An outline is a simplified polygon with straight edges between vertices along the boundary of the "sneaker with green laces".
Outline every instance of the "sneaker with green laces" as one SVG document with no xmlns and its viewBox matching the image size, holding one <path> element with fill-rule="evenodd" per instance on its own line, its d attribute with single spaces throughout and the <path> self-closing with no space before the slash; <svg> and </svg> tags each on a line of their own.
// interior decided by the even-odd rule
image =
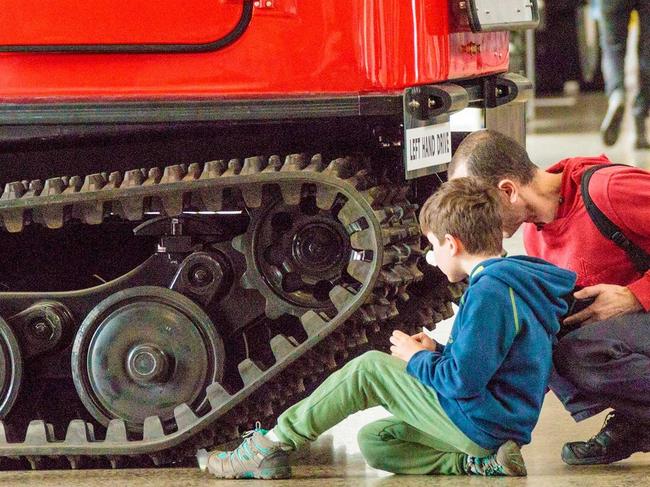
<svg viewBox="0 0 650 487">
<path fill-rule="evenodd" d="M 254 430 L 246 432 L 243 436 L 243 441 L 235 450 L 209 453 L 204 450 L 199 450 L 196 455 L 198 464 L 202 471 L 207 471 L 218 478 L 231 479 L 285 479 L 291 477 L 291 468 L 289 464 L 287 451 L 283 450 L 280 444 L 265 437 L 266 431 L 258 427 Z"/>
<path fill-rule="evenodd" d="M 497 476 L 527 476 L 525 464 L 518 445 L 513 441 L 510 440 L 503 444 L 494 454 L 484 457 L 478 457 L 468 456 L 466 466 L 466 472 L 470 475 Z"/>
</svg>

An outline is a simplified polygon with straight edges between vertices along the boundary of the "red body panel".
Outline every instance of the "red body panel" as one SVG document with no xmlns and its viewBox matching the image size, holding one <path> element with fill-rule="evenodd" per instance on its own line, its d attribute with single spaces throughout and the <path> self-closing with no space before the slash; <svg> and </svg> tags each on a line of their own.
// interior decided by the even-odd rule
<svg viewBox="0 0 650 487">
<path fill-rule="evenodd" d="M 241 1 L 226 2 L 214 0 L 165 0 L 159 3 L 148 0 L 96 0 L 85 2 L 74 0 L 15 0 L 3 3 L 0 13 L 0 44 L 38 44 L 85 43 L 91 44 L 110 43 L 136 43 L 155 42 L 162 43 L 185 42 L 192 43 L 207 42 L 228 32 L 237 21 L 241 8 Z"/>
<path fill-rule="evenodd" d="M 0 53 L 0 100 L 7 102 L 72 99 L 155 98 L 359 93 L 399 91 L 405 87 L 506 71 L 508 66 L 508 33 L 473 34 L 466 32 L 451 33 L 447 0 L 269 0 L 254 9 L 252 21 L 242 36 L 231 45 L 215 52 L 195 54 L 58 54 Z M 5 4 L 0 15 L 0 44 L 123 43 L 197 43 L 215 40 L 230 31 L 239 18 L 242 8 L 240 0 L 166 0 L 164 9 L 155 2 L 140 0 L 95 0 L 82 4 L 75 0 L 17 0 Z"/>
</svg>

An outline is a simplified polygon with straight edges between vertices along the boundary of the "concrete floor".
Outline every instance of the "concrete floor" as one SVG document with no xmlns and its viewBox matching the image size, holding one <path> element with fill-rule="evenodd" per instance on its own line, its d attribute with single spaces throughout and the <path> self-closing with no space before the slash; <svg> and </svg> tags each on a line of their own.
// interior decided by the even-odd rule
<svg viewBox="0 0 650 487">
<path fill-rule="evenodd" d="M 359 452 L 355 439 L 357 430 L 365 423 L 384 416 L 385 412 L 378 408 L 356 414 L 324 435 L 307 450 L 295 455 L 293 463 L 294 478 L 289 481 L 233 481 L 217 480 L 192 469 L 123 470 L 8 472 L 0 473 L 0 485 L 59 486 L 82 486 L 103 484 L 164 487 L 169 486 L 196 486 L 205 485 L 242 487 L 249 484 L 279 486 L 386 487 L 413 487 L 437 485 L 452 487 L 483 485 L 544 487 L 570 487 L 587 485 L 609 487 L 648 485 L 647 477 L 650 465 L 650 455 L 638 454 L 625 461 L 610 466 L 588 467 L 569 467 L 560 462 L 559 453 L 562 444 L 566 441 L 590 436 L 600 428 L 603 414 L 577 425 L 568 417 L 555 397 L 549 394 L 531 444 L 523 449 L 529 475 L 525 478 L 432 477 L 428 476 L 396 476 L 368 467 Z"/>
<path fill-rule="evenodd" d="M 574 423 L 553 395 L 548 394 L 539 423 L 534 432 L 532 443 L 523 449 L 529 476 L 523 479 L 487 479 L 472 477 L 413 477 L 395 476 L 367 467 L 356 444 L 356 433 L 362 425 L 388 414 L 378 407 L 354 415 L 324 435 L 307 450 L 294 456 L 294 480 L 268 482 L 263 485 L 413 487 L 428 485 L 460 486 L 473 485 L 524 486 L 602 486 L 649 485 L 650 454 L 637 454 L 627 460 L 610 466 L 588 467 L 569 467 L 563 464 L 559 455 L 562 444 L 567 441 L 588 438 L 598 431 L 606 413 L 579 424 Z M 560 159 L 574 155 L 591 155 L 605 153 L 615 162 L 632 164 L 650 168 L 650 151 L 639 152 L 632 150 L 631 120 L 629 115 L 625 118 L 621 139 L 616 146 L 609 148 L 602 147 L 597 130 L 606 107 L 603 95 L 581 95 L 581 96 L 541 100 L 537 106 L 536 120 L 529 124 L 530 132 L 528 147 L 533 161 L 544 167 Z M 161 469 L 157 470 L 116 470 L 21 472 L 0 472 L 0 485 L 81 486 L 100 484 L 150 486 L 247 485 L 252 482 L 261 485 L 261 481 L 217 481 L 192 469 Z M 520 236 L 516 235 L 506 245 L 510 254 L 524 253 Z M 439 325 L 435 333 L 438 339 L 444 339 L 450 327 L 449 321 Z"/>
</svg>

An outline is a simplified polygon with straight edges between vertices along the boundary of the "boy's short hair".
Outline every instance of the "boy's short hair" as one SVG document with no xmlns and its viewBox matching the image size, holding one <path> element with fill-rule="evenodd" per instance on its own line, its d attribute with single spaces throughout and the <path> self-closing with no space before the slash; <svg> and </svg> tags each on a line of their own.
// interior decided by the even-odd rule
<svg viewBox="0 0 650 487">
<path fill-rule="evenodd" d="M 468 253 L 482 255 L 499 255 L 502 251 L 502 222 L 500 210 L 500 202 L 497 190 L 475 177 L 463 177 L 443 183 L 437 191 L 426 200 L 420 212 L 420 225 L 424 236 L 431 232 L 441 243 L 447 233 L 459 239 Z"/>
</svg>

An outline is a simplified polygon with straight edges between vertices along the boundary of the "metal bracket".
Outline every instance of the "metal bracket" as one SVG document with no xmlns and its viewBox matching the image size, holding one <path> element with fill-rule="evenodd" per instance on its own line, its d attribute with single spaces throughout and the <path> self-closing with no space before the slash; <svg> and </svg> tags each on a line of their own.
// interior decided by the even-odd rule
<svg viewBox="0 0 650 487">
<path fill-rule="evenodd" d="M 224 262 L 215 255 L 205 252 L 197 252 L 190 255 L 182 262 L 169 287 L 173 290 L 190 297 L 204 305 L 208 305 L 217 293 L 222 289 L 225 275 L 228 273 L 224 271 Z"/>
<path fill-rule="evenodd" d="M 405 89 L 404 94 L 404 120 L 414 124 L 413 126 L 417 126 L 415 121 L 433 121 L 441 115 L 446 114 L 448 115 L 454 112 L 459 111 L 467 106 L 469 98 L 466 90 L 461 86 L 454 84 L 441 84 L 439 85 L 431 85 L 417 86 Z"/>
<path fill-rule="evenodd" d="M 208 236 L 221 235 L 218 227 L 209 224 L 205 221 L 193 217 L 181 216 L 169 218 L 164 216 L 151 219 L 137 226 L 133 231 L 135 236 L 159 236 L 160 240 L 157 251 L 160 253 L 191 253 L 194 249 L 193 236 L 201 235 Z"/>
<path fill-rule="evenodd" d="M 441 84 L 439 85 L 427 85 L 408 88 L 404 91 L 403 105 L 404 134 L 406 138 L 407 130 L 448 122 L 450 114 L 461 110 L 467 107 L 469 103 L 469 96 L 467 90 L 460 85 L 452 84 Z M 405 179 L 411 179 L 433 174 L 442 170 L 446 167 L 446 163 L 406 171 Z M 405 155 L 403 160 L 406 160 L 406 144 L 404 144 Z"/>
<path fill-rule="evenodd" d="M 528 101 L 533 95 L 533 85 L 530 80 L 520 75 L 513 73 L 509 73 L 495 77 L 487 78 L 484 83 L 484 102 L 486 108 L 495 108 L 510 103 L 516 103 Z"/>
</svg>

